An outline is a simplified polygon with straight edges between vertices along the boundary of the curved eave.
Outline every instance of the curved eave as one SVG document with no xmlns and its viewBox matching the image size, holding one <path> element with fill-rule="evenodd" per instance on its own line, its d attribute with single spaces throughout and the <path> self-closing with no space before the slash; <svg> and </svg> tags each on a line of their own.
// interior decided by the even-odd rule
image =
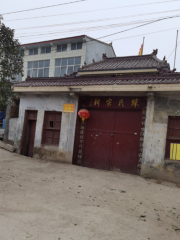
<svg viewBox="0 0 180 240">
<path fill-rule="evenodd" d="M 85 71 L 79 72 L 77 73 L 81 76 L 88 75 L 97 75 L 112 74 L 121 74 L 128 73 L 126 74 L 137 73 L 156 73 L 158 72 L 157 68 L 152 68 L 150 69 L 137 69 L 121 70 L 106 70 L 96 71 L 98 70 L 94 71 Z"/>
</svg>

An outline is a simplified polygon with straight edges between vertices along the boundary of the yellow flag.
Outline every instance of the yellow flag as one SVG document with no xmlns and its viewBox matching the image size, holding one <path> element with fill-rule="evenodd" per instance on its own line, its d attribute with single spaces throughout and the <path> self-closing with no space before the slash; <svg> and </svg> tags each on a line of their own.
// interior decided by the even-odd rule
<svg viewBox="0 0 180 240">
<path fill-rule="evenodd" d="M 142 55 L 143 48 L 143 44 L 142 43 L 140 50 L 139 49 L 139 54 L 137 55 Z"/>
</svg>

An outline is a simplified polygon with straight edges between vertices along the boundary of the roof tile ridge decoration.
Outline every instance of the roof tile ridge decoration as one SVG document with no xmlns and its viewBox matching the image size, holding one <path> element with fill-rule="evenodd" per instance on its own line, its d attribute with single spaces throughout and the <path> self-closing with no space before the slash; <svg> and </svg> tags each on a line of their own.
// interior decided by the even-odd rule
<svg viewBox="0 0 180 240">
<path fill-rule="evenodd" d="M 107 58 L 108 57 L 104 58 L 103 57 L 103 53 L 102 56 L 103 59 L 99 61 L 95 62 L 94 58 L 93 60 L 92 58 L 92 63 L 88 64 L 86 64 L 85 60 L 84 62 L 84 66 L 83 64 L 82 68 L 79 69 L 80 72 L 81 70 L 81 69 L 91 66 L 93 66 L 97 64 L 97 63 L 101 63 L 105 61 Z"/>
<path fill-rule="evenodd" d="M 157 57 L 158 49 L 154 49 L 156 50 L 153 50 L 152 54 L 151 54 L 154 60 L 158 62 L 159 64 L 160 62 L 160 66 L 157 68 L 161 67 L 160 68 L 164 67 L 168 67 L 170 70 L 170 65 L 171 64 L 167 63 L 166 56 L 164 56 L 163 60 L 161 60 Z M 173 72 L 175 72 L 174 70 Z"/>
</svg>

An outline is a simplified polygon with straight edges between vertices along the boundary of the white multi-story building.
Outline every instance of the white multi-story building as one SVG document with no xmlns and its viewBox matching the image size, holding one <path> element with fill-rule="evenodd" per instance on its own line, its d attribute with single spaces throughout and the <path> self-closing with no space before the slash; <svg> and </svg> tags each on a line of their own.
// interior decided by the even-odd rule
<svg viewBox="0 0 180 240">
<path fill-rule="evenodd" d="M 19 73 L 19 76 L 16 76 L 16 81 L 24 81 L 28 76 L 32 78 L 36 78 L 38 77 L 42 78 L 47 77 L 64 77 L 64 73 L 68 75 L 78 70 L 78 68 L 83 67 L 84 63 L 89 64 L 93 61 L 100 61 L 104 53 L 109 57 L 116 57 L 112 44 L 108 44 L 92 38 L 85 35 L 80 36 L 72 37 L 38 42 L 21 45 L 22 52 L 24 53 L 24 74 L 23 78 Z"/>
</svg>

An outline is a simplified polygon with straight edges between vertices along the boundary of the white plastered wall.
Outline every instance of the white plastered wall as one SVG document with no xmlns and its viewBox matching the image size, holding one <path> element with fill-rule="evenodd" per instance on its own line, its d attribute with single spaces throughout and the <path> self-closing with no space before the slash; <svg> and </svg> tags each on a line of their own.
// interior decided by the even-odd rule
<svg viewBox="0 0 180 240">
<path fill-rule="evenodd" d="M 58 160 L 62 160 L 68 162 L 72 162 L 73 149 L 74 143 L 75 128 L 77 113 L 78 104 L 78 100 L 71 97 L 67 94 L 43 94 L 41 95 L 25 95 L 21 97 L 20 104 L 19 117 L 17 121 L 17 124 L 15 138 L 15 147 L 17 148 L 17 152 L 20 153 L 21 144 L 24 122 L 25 110 L 37 110 L 38 112 L 37 117 L 35 137 L 34 148 L 42 148 L 41 144 L 42 136 L 42 130 L 44 118 L 44 111 L 57 111 L 62 112 L 61 130 L 60 135 L 59 147 L 47 146 L 42 147 L 47 150 L 52 151 L 52 150 L 57 151 L 62 154 L 63 158 L 59 157 Z M 75 113 L 63 113 L 63 104 L 75 104 Z M 40 156 L 35 156 L 38 157 Z"/>
</svg>

